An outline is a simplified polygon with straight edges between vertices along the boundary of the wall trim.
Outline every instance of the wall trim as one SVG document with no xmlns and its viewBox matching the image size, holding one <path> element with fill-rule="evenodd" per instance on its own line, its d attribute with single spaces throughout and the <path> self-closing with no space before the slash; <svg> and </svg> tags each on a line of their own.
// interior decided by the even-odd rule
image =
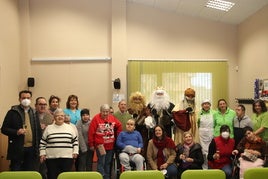
<svg viewBox="0 0 268 179">
<path fill-rule="evenodd" d="M 111 57 L 35 57 L 30 60 L 33 62 L 69 62 L 86 61 L 110 61 L 111 59 Z"/>
<path fill-rule="evenodd" d="M 138 61 L 187 61 L 185 62 L 189 61 L 193 62 L 194 61 L 202 62 L 203 60 L 204 62 L 211 61 L 228 61 L 228 59 L 208 59 L 210 58 L 206 59 L 191 59 L 183 58 L 185 59 L 171 58 L 161 58 L 163 59 L 159 58 L 160 59 L 156 58 L 157 59 L 151 58 L 130 58 L 127 60 L 131 61 L 135 61 L 133 60 Z"/>
</svg>

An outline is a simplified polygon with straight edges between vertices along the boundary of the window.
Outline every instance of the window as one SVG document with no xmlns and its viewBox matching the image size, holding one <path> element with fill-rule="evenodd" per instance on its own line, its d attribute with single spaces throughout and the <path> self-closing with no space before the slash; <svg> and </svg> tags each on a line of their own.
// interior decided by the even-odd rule
<svg viewBox="0 0 268 179">
<path fill-rule="evenodd" d="M 128 62 L 128 96 L 133 92 L 140 91 L 146 97 L 147 103 L 151 100 L 151 94 L 158 86 L 162 86 L 168 93 L 170 97 L 170 101 L 175 104 L 179 103 L 184 97 L 184 92 L 186 88 L 193 88 L 196 92 L 196 97 L 197 109 L 201 104 L 202 100 L 206 99 L 210 99 L 212 102 L 212 104 L 216 104 L 217 100 L 221 98 L 228 99 L 227 91 L 228 87 L 227 68 L 227 62 L 225 61 L 179 61 L 144 61 L 132 60 Z"/>
</svg>

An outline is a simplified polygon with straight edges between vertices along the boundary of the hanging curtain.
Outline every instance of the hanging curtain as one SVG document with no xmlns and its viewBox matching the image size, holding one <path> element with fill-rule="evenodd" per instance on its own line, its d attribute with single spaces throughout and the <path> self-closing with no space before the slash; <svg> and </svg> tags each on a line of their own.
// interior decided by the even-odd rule
<svg viewBox="0 0 268 179">
<path fill-rule="evenodd" d="M 128 96 L 133 92 L 140 91 L 146 97 L 147 103 L 151 100 L 151 94 L 158 86 L 162 86 L 168 93 L 170 97 L 172 103 L 177 104 L 182 100 L 184 96 L 184 92 L 186 88 L 193 88 L 196 92 L 196 99 L 197 107 L 201 105 L 201 101 L 205 99 L 209 99 L 213 102 L 211 103 L 216 105 L 217 100 L 221 98 L 228 99 L 228 66 L 226 61 L 164 61 L 128 60 L 128 74 L 127 78 L 128 84 Z"/>
</svg>

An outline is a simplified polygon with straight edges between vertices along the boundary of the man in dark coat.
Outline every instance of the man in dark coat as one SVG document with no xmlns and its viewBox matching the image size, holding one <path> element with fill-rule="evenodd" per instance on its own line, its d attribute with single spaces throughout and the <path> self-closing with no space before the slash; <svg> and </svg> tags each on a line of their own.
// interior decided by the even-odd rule
<svg viewBox="0 0 268 179">
<path fill-rule="evenodd" d="M 41 129 L 39 120 L 35 117 L 34 110 L 30 106 L 32 95 L 31 91 L 24 90 L 19 93 L 19 100 L 20 104 L 18 105 L 12 106 L 5 116 L 1 130 L 3 134 L 8 136 L 8 143 L 7 160 L 10 160 L 10 171 L 29 171 L 38 170 L 39 153 L 39 142 L 41 138 Z"/>
</svg>

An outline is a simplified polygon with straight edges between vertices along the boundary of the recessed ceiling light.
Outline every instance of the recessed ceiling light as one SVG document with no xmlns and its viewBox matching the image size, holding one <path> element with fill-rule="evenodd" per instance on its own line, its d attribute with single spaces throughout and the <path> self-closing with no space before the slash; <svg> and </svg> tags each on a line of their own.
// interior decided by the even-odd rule
<svg viewBox="0 0 268 179">
<path fill-rule="evenodd" d="M 205 7 L 212 8 L 224 11 L 229 11 L 235 4 L 235 3 L 227 1 L 221 0 L 209 0 L 205 6 Z"/>
</svg>

